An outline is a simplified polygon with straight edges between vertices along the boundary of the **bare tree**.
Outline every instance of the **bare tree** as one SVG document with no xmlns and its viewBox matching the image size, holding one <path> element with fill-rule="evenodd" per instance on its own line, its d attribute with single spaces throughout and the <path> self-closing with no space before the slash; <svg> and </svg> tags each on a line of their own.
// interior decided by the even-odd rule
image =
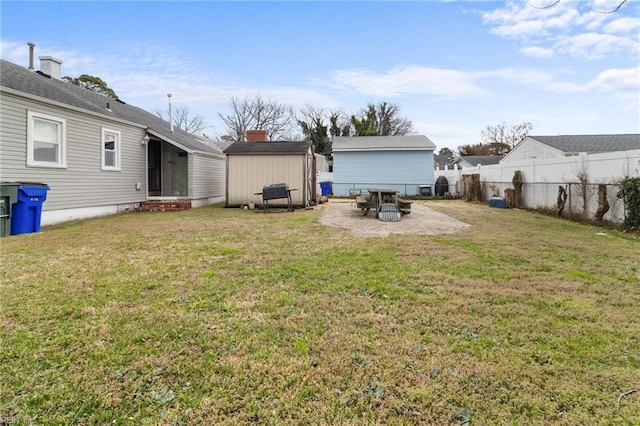
<svg viewBox="0 0 640 426">
<path fill-rule="evenodd" d="M 332 137 L 339 136 L 351 136 L 352 131 L 351 127 L 351 123 L 348 117 L 340 110 L 334 110 L 329 112 L 328 118 L 330 124 L 329 128 L 329 132 Z"/>
<path fill-rule="evenodd" d="M 308 105 L 295 114 L 295 119 L 299 126 L 306 140 L 312 141 L 316 153 L 331 157 L 331 140 L 328 133 L 329 126 L 326 124 L 331 115 L 327 113 L 321 108 L 318 108 Z"/>
<path fill-rule="evenodd" d="M 199 130 L 202 130 L 208 126 L 205 121 L 204 117 L 200 115 L 192 113 L 189 107 L 185 106 L 174 106 L 172 112 L 172 117 L 174 125 L 188 132 L 193 133 Z M 160 111 L 156 111 L 156 115 L 164 120 L 169 121 L 169 114 L 167 110 L 166 115 L 167 119 Z"/>
<path fill-rule="evenodd" d="M 237 141 L 246 141 L 246 131 L 251 129 L 252 118 L 250 102 L 248 98 L 240 99 L 236 97 L 231 97 L 230 104 L 231 113 L 227 115 L 218 114 L 219 116 L 227 128 L 227 134 L 228 140 Z"/>
<path fill-rule="evenodd" d="M 260 95 L 256 95 L 254 99 L 232 97 L 230 103 L 231 113 L 226 115 L 219 114 L 219 116 L 227 128 L 227 133 L 230 139 L 237 141 L 246 141 L 246 130 L 266 130 L 268 135 L 269 140 L 279 140 L 291 133 L 291 111 L 287 106 L 271 99 L 264 99 Z"/>
<path fill-rule="evenodd" d="M 409 119 L 399 116 L 400 108 L 397 104 L 390 104 L 386 102 L 382 102 L 377 105 L 377 130 L 379 135 L 388 136 L 392 136 L 405 135 L 410 133 L 413 131 L 413 127 L 412 123 Z"/>
<path fill-rule="evenodd" d="M 458 148 L 459 154 L 463 156 L 478 155 L 504 155 L 509 152 L 528 135 L 533 126 L 530 122 L 525 122 L 509 126 L 504 122 L 497 125 L 488 125 L 485 130 L 481 130 L 481 136 L 482 142 L 475 144 L 471 144 L 463 145 Z"/>
<path fill-rule="evenodd" d="M 479 143 L 477 144 L 470 144 L 462 145 L 458 147 L 458 152 L 460 156 L 481 156 L 500 155 L 504 155 L 506 148 L 503 144 L 489 144 Z"/>
<path fill-rule="evenodd" d="M 532 123 L 526 122 L 511 125 L 509 128 L 504 121 L 500 124 L 486 127 L 486 129 L 481 132 L 482 143 L 491 145 L 492 144 L 503 147 L 504 151 L 503 154 L 506 154 L 525 138 L 533 127 Z"/>
<path fill-rule="evenodd" d="M 589 182 L 589 175 L 584 165 L 580 169 L 575 172 L 575 176 L 578 181 L 575 185 L 575 191 L 579 198 L 582 202 L 582 214 L 583 218 L 587 219 L 588 206 L 594 191 L 592 186 Z"/>
<path fill-rule="evenodd" d="M 278 140 L 288 133 L 291 125 L 291 110 L 285 105 L 273 100 L 263 98 L 258 94 L 252 102 L 252 115 L 254 122 L 255 129 L 267 130 L 268 134 L 269 140 Z"/>
<path fill-rule="evenodd" d="M 362 110 L 359 116 L 352 115 L 350 119 L 355 136 L 393 136 L 406 135 L 413 132 L 413 125 L 411 120 L 399 116 L 400 106 L 384 102 L 377 104 L 368 104 L 367 108 Z"/>
</svg>

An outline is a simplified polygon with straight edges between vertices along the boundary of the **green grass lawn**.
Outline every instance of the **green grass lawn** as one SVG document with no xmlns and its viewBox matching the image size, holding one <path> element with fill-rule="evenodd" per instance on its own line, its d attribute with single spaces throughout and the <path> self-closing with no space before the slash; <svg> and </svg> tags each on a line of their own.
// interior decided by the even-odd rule
<svg viewBox="0 0 640 426">
<path fill-rule="evenodd" d="M 442 236 L 394 235 L 387 238 L 359 238 L 344 229 L 320 225 L 321 209 L 271 214 L 215 206 L 174 213 L 134 213 L 46 227 L 40 232 L 1 239 L 1 286 L 0 418 L 36 424 L 373 424 L 640 425 L 640 237 L 518 210 L 489 209 L 486 205 L 449 201 L 426 204 L 472 225 L 460 233 Z"/>
</svg>

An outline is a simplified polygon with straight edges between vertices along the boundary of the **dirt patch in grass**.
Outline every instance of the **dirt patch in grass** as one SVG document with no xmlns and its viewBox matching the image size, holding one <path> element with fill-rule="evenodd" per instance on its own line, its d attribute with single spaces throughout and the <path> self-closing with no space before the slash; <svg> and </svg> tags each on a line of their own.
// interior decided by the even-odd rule
<svg viewBox="0 0 640 426">
<path fill-rule="evenodd" d="M 411 213 L 403 216 L 399 222 L 382 222 L 375 217 L 375 212 L 370 212 L 365 216 L 361 210 L 355 207 L 351 200 L 331 200 L 324 210 L 320 218 L 320 222 L 326 225 L 348 228 L 356 235 L 366 237 L 385 237 L 391 234 L 411 234 L 438 235 L 455 233 L 466 228 L 470 225 L 447 215 L 436 211 L 421 203 L 412 203 Z"/>
</svg>

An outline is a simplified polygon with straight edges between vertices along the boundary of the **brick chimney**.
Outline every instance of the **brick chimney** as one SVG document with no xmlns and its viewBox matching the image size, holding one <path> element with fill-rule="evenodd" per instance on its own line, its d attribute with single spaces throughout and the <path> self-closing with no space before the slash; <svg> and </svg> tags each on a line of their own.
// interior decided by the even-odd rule
<svg viewBox="0 0 640 426">
<path fill-rule="evenodd" d="M 61 78 L 61 69 L 62 61 L 53 57 L 49 56 L 39 56 L 40 64 L 40 71 L 48 75 L 52 78 L 60 80 Z"/>
<path fill-rule="evenodd" d="M 247 142 L 266 142 L 268 137 L 268 133 L 267 130 L 247 130 L 246 132 L 246 136 Z"/>
</svg>

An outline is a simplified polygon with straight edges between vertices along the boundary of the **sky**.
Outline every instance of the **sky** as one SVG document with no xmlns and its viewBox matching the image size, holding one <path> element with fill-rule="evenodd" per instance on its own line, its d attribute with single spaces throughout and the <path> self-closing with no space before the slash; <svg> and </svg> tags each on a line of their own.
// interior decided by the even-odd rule
<svg viewBox="0 0 640 426">
<path fill-rule="evenodd" d="M 84 73 L 101 77 L 124 101 L 154 113 L 168 110 L 167 93 L 171 93 L 173 106 L 186 106 L 194 114 L 202 115 L 208 125 L 204 133 L 215 138 L 227 133 L 218 114 L 229 114 L 230 99 L 260 96 L 299 110 L 305 106 L 356 114 L 370 103 L 389 102 L 400 106 L 400 115 L 412 120 L 416 134 L 424 134 L 435 143 L 437 150 L 481 142 L 481 133 L 487 126 L 532 122 L 534 135 L 640 133 L 640 1 L 628 0 L 615 12 L 610 14 L 623 0 L 558 0 L 511 1 L 286 1 L 236 2 L 212 1 L 68 1 L 1 1 L 0 51 L 2 59 L 28 67 L 28 42 L 35 42 L 36 70 L 39 56 L 52 56 L 62 61 L 62 74 L 74 77 Z"/>
</svg>

